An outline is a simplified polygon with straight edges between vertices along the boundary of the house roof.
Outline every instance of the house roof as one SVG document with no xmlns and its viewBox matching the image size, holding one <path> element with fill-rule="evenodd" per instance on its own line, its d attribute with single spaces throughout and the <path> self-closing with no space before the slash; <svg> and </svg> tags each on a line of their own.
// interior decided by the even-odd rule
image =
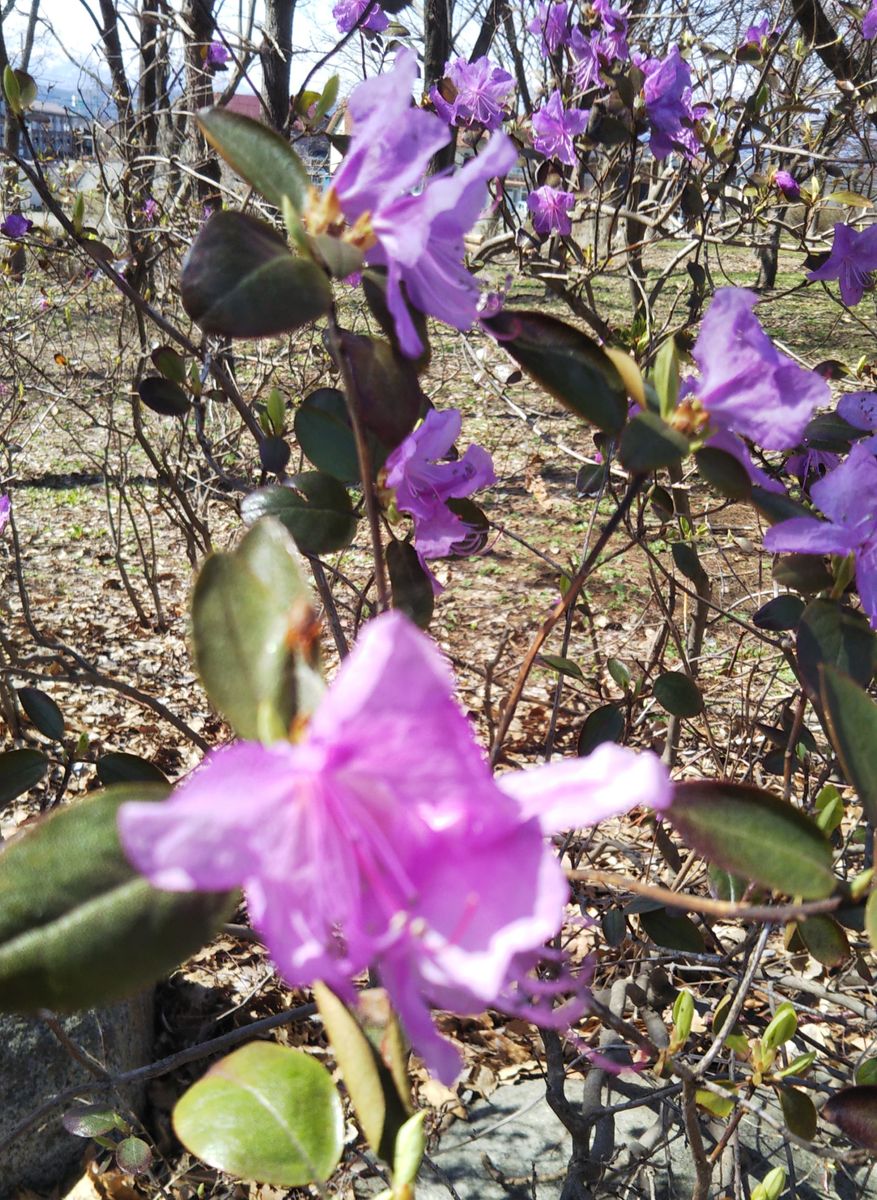
<svg viewBox="0 0 877 1200">
<path fill-rule="evenodd" d="M 230 111 L 258 120 L 264 120 L 264 111 L 259 97 L 254 94 L 236 93 L 230 99 L 225 107 Z M 219 101 L 219 95 L 216 93 L 215 100 Z"/>
</svg>

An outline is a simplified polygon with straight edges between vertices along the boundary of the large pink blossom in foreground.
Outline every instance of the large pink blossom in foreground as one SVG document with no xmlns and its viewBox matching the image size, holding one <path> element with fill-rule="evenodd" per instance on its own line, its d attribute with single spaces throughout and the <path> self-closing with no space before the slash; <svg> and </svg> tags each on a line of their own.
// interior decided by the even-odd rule
<svg viewBox="0 0 877 1200">
<path fill-rule="evenodd" d="M 294 986 L 321 980 L 351 1000 L 354 976 L 376 964 L 416 1049 L 439 1078 L 450 1082 L 460 1067 L 456 1053 L 431 1024 L 430 1003 L 466 1014 L 496 1004 L 534 1019 L 551 1020 L 545 982 L 528 976 L 544 945 L 561 927 L 567 895 L 565 877 L 544 835 L 594 823 L 643 803 L 661 809 L 671 801 L 667 772 L 656 757 L 608 744 L 588 756 L 494 778 L 469 723 L 454 699 L 453 677 L 433 642 L 400 613 L 388 613 L 368 623 L 298 744 L 240 742 L 214 752 L 164 803 L 123 804 L 118 818 L 122 844 L 130 860 L 156 887 L 175 891 L 244 888 L 251 918 L 284 978 Z"/>
</svg>

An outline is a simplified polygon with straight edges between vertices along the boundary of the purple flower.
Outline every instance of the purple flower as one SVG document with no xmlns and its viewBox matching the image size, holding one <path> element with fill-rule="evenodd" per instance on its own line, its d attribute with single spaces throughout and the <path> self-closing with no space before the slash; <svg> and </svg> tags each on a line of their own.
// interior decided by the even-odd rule
<svg viewBox="0 0 877 1200">
<path fill-rule="evenodd" d="M 208 46 L 206 52 L 206 65 L 215 69 L 224 70 L 230 58 L 230 54 L 224 45 L 216 41 L 212 41 Z"/>
<path fill-rule="evenodd" d="M 692 388 L 714 426 L 741 434 L 766 449 L 788 449 L 797 445 L 815 408 L 830 403 L 830 390 L 825 380 L 778 351 L 761 327 L 752 310 L 758 298 L 754 292 L 740 288 L 721 288 L 716 293 L 703 319 L 693 354 L 701 375 Z"/>
<path fill-rule="evenodd" d="M 536 150 L 550 158 L 554 158 L 570 166 L 575 166 L 576 156 L 573 142 L 575 137 L 586 132 L 590 111 L 577 108 L 564 109 L 560 90 L 555 90 L 544 106 L 535 112 L 532 117 L 533 143 Z"/>
<path fill-rule="evenodd" d="M 877 392 L 862 391 L 844 394 L 838 402 L 837 412 L 840 417 L 858 430 L 877 430 Z"/>
<path fill-rule="evenodd" d="M 395 491 L 395 506 L 413 517 L 415 529 L 415 548 L 422 562 L 462 552 L 471 528 L 447 506 L 447 499 L 465 497 L 496 482 L 491 459 L 487 451 L 475 444 L 469 446 L 463 456 L 455 461 L 443 461 L 461 432 L 462 418 L 459 410 L 451 409 L 441 412 L 431 409 L 421 423 L 386 459 L 386 486 Z"/>
<path fill-rule="evenodd" d="M 832 452 L 813 449 L 805 449 L 800 452 L 789 457 L 784 465 L 785 474 L 796 477 L 802 489 L 807 491 L 814 480 L 820 479 L 839 465 L 840 461 L 839 455 Z"/>
<path fill-rule="evenodd" d="M 678 46 L 674 47 L 665 59 L 648 59 L 639 64 L 644 73 L 644 98 L 650 129 L 650 146 L 655 158 L 661 161 L 676 150 L 689 159 L 697 152 L 699 141 L 691 126 L 706 111 L 703 106 L 691 107 L 691 76 L 688 64 L 682 59 Z"/>
<path fill-rule="evenodd" d="M 872 40 L 877 34 L 877 0 L 873 0 L 870 7 L 862 22 L 862 36 L 867 40 Z"/>
<path fill-rule="evenodd" d="M 769 551 L 788 551 L 809 554 L 855 554 L 857 586 L 863 607 L 869 618 L 872 628 L 877 629 L 877 458 L 863 445 L 855 445 L 845 462 L 812 486 L 810 493 L 814 502 L 828 518 L 827 522 L 811 517 L 798 517 L 776 524 L 765 533 L 764 544 Z"/>
<path fill-rule="evenodd" d="M 245 889 L 250 917 L 283 977 L 294 987 L 322 980 L 348 1000 L 354 999 L 353 977 L 375 963 L 416 1049 L 439 1077 L 451 1083 L 460 1065 L 456 1054 L 431 1024 L 430 1001 L 466 1013 L 499 1002 L 526 1017 L 551 1020 L 550 998 L 534 1010 L 527 1001 L 545 988 L 525 975 L 562 923 L 567 895 L 565 877 L 544 835 L 566 828 L 584 826 L 644 803 L 663 809 L 672 795 L 667 773 L 656 757 L 605 744 L 590 756 L 494 778 L 470 725 L 454 699 L 454 680 L 434 644 L 400 613 L 387 613 L 369 623 L 296 744 L 241 742 L 211 753 L 165 803 L 128 803 L 119 810 L 119 830 L 125 853 L 154 886 L 170 891 Z"/>
<path fill-rule="evenodd" d="M 778 189 L 785 199 L 792 200 L 798 200 L 800 197 L 800 187 L 797 181 L 792 174 L 787 171 L 780 169 L 775 172 L 773 179 L 774 186 Z"/>
<path fill-rule="evenodd" d="M 570 236 L 572 228 L 570 213 L 576 202 L 575 194 L 546 185 L 528 194 L 527 205 L 532 214 L 534 229 L 539 233 L 545 235 L 557 233 L 563 236 Z"/>
<path fill-rule="evenodd" d="M 417 74 L 416 55 L 406 48 L 398 53 L 393 72 L 367 80 L 355 89 L 347 107 L 355 123 L 349 149 L 332 183 L 344 217 L 363 231 L 366 262 L 387 267 L 387 298 L 403 353 L 416 358 L 423 348 L 401 290 L 404 283 L 408 299 L 415 307 L 458 329 L 470 328 L 477 314 L 478 284 L 464 266 L 464 235 L 477 220 L 487 197 L 487 182 L 509 170 L 518 157 L 512 141 L 503 134 L 494 134 L 483 151 L 454 174 L 430 178 L 417 196 L 410 191 L 421 182 L 432 155 L 450 140 L 450 130 L 439 117 L 411 106 L 411 89 Z"/>
<path fill-rule="evenodd" d="M 152 197 L 148 197 L 143 206 L 142 212 L 146 220 L 150 223 L 154 223 L 159 211 L 159 206 L 157 201 Z"/>
<path fill-rule="evenodd" d="M 785 494 L 786 490 L 782 483 L 770 476 L 754 462 L 748 447 L 741 437 L 725 428 L 719 428 L 710 435 L 705 443 L 708 447 L 720 450 L 735 458 L 744 468 L 753 486 L 760 486 L 763 490 L 776 494 Z"/>
<path fill-rule="evenodd" d="M 866 289 L 872 286 L 870 273 L 877 268 L 877 225 L 872 225 L 860 232 L 845 223 L 836 223 L 834 227 L 834 241 L 829 257 L 823 265 L 809 272 L 807 276 L 808 280 L 838 280 L 842 301 L 849 307 L 854 306 L 860 302 Z"/>
<path fill-rule="evenodd" d="M 746 31 L 743 41 L 740 46 L 741 50 L 753 47 L 761 53 L 765 50 L 778 32 L 769 17 L 749 26 Z"/>
<path fill-rule="evenodd" d="M 561 0 L 557 3 L 539 3 L 537 10 L 537 14 L 527 27 L 528 32 L 541 37 L 541 53 L 546 56 L 553 55 L 566 43 L 569 33 L 569 12 L 566 0 Z"/>
<path fill-rule="evenodd" d="M 577 26 L 573 31 L 569 43 L 572 54 L 572 74 L 577 89 L 583 92 L 593 87 L 604 85 L 599 72 L 609 66 L 614 56 L 612 45 L 595 32 L 586 37 Z"/>
<path fill-rule="evenodd" d="M 440 116 L 449 124 L 466 128 L 478 126 L 488 130 L 497 130 L 508 115 L 507 102 L 514 89 L 514 80 L 507 72 L 495 66 L 486 55 L 470 63 L 462 56 L 454 62 L 449 61 L 445 68 L 445 79 L 449 81 L 454 91 L 453 101 L 448 102 L 437 87 L 430 90 L 430 98 Z"/>
<path fill-rule="evenodd" d="M 612 7 L 610 0 L 592 0 L 591 8 L 594 14 L 599 20 L 602 26 L 602 40 L 609 58 L 626 59 L 630 53 L 627 40 L 628 18 L 628 8 L 618 9 Z"/>
<path fill-rule="evenodd" d="M 9 495 L 2 495 L 0 498 L 0 532 L 2 532 L 9 520 L 11 505 L 11 501 Z"/>
<path fill-rule="evenodd" d="M 33 222 L 19 213 L 11 213 L 0 224 L 0 232 L 11 239 L 18 240 L 25 236 L 33 226 Z"/>
<path fill-rule="evenodd" d="M 367 6 L 369 0 L 338 0 L 332 10 L 332 15 L 336 22 L 337 29 L 341 33 L 348 33 L 356 26 Z M 379 5 L 375 5 L 364 23 L 359 26 L 360 29 L 378 33 L 383 32 L 389 25 L 389 19 Z"/>
</svg>

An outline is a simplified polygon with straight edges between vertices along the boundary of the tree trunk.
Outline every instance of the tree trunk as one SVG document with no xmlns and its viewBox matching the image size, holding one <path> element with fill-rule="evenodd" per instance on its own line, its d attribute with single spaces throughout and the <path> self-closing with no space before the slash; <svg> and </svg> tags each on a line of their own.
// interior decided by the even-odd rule
<svg viewBox="0 0 877 1200">
<path fill-rule="evenodd" d="M 263 71 L 263 96 L 272 126 L 282 132 L 288 127 L 290 103 L 290 79 L 292 44 L 292 30 L 295 0 L 265 0 L 264 40 L 260 49 L 260 55 Z"/>
<path fill-rule="evenodd" d="M 446 64 L 451 54 L 451 0 L 424 0 L 424 88 L 426 92 L 439 83 L 444 76 Z M 454 164 L 456 141 L 453 136 L 450 143 L 434 155 L 430 168 L 432 174 Z"/>
</svg>

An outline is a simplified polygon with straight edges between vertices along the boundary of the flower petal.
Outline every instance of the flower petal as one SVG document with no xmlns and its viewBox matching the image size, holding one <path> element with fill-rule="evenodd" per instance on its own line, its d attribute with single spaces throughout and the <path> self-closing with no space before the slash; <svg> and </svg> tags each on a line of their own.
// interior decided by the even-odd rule
<svg viewBox="0 0 877 1200">
<path fill-rule="evenodd" d="M 809 517 L 796 517 L 776 524 L 766 531 L 764 537 L 764 547 L 771 552 L 793 552 L 822 555 L 831 553 L 845 555 L 855 550 L 858 540 L 853 531 L 842 526 Z"/>
</svg>

